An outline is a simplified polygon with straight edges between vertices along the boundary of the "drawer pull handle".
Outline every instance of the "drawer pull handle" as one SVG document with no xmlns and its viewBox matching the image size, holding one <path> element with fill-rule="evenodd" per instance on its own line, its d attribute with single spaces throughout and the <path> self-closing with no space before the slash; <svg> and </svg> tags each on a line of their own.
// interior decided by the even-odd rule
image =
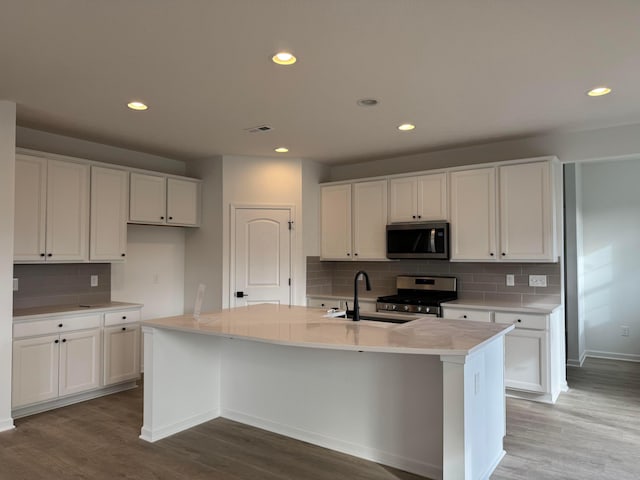
<svg viewBox="0 0 640 480">
<path fill-rule="evenodd" d="M 47 255 L 48 257 L 52 257 L 52 253 L 48 253 Z"/>
<path fill-rule="evenodd" d="M 126 316 L 122 316 L 122 319 L 125 320 L 128 318 Z"/>
<path fill-rule="evenodd" d="M 62 342 L 64 343 L 68 340 L 65 339 L 63 339 Z"/>
<path fill-rule="evenodd" d="M 126 327 L 122 327 L 122 331 L 126 331 Z"/>
<path fill-rule="evenodd" d="M 62 328 L 63 326 L 63 324 L 61 323 L 57 325 L 59 326 L 57 327 Z"/>
<path fill-rule="evenodd" d="M 463 315 L 463 318 L 466 319 L 467 317 L 467 315 Z"/>
<path fill-rule="evenodd" d="M 59 341 L 57 338 L 54 342 L 55 344 L 59 343 Z"/>
<path fill-rule="evenodd" d="M 41 257 L 45 257 L 45 253 L 41 253 L 40 255 Z"/>
<path fill-rule="evenodd" d="M 523 321 L 521 319 L 517 319 L 517 322 L 520 323 Z"/>
<path fill-rule="evenodd" d="M 122 253 L 121 256 L 124 257 L 127 255 L 124 253 Z"/>
</svg>

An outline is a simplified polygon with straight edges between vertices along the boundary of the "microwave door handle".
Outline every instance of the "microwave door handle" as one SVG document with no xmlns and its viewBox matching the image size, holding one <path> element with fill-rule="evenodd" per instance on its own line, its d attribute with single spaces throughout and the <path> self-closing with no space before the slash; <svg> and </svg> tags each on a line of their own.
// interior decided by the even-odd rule
<svg viewBox="0 0 640 480">
<path fill-rule="evenodd" d="M 436 252 L 435 241 L 436 229 L 434 228 L 432 228 L 430 234 L 430 250 L 433 254 L 434 253 Z"/>
</svg>

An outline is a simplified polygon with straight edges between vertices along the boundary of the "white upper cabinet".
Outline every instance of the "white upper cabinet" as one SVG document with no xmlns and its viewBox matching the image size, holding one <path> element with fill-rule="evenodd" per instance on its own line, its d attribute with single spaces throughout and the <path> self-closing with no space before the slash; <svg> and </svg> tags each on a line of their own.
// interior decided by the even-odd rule
<svg viewBox="0 0 640 480">
<path fill-rule="evenodd" d="M 128 171 L 92 166 L 91 171 L 90 260 L 95 261 L 111 261 L 124 260 L 126 255 L 127 236 L 128 200 L 129 175 Z"/>
<path fill-rule="evenodd" d="M 137 173 L 131 173 L 130 178 L 130 206 L 129 221 L 136 223 L 141 223 L 162 224 L 166 223 L 166 177 L 161 176 Z"/>
<path fill-rule="evenodd" d="M 496 210 L 495 167 L 470 170 L 451 172 L 451 223 L 450 227 L 451 235 L 451 260 L 473 260 L 487 261 L 496 259 Z"/>
<path fill-rule="evenodd" d="M 200 182 L 193 180 L 138 173 L 130 173 L 130 205 L 129 222 L 134 223 L 154 224 L 165 225 L 195 226 L 199 225 Z"/>
<path fill-rule="evenodd" d="M 387 180 L 364 182 L 353 184 L 353 251 L 352 260 L 377 260 L 386 259 L 386 235 L 387 213 Z"/>
<path fill-rule="evenodd" d="M 451 172 L 451 228 L 452 260 L 489 261 L 557 261 L 557 243 L 555 187 L 552 161 L 545 161 L 511 164 L 493 167 Z"/>
<path fill-rule="evenodd" d="M 351 250 L 352 246 L 351 233 L 351 184 L 341 185 L 326 186 L 321 188 L 321 258 L 325 260 L 340 260 L 351 259 Z"/>
<path fill-rule="evenodd" d="M 16 155 L 15 176 L 15 213 L 14 236 L 14 261 L 43 261 L 46 248 L 46 212 L 47 160 L 43 158 L 20 155 Z"/>
<path fill-rule="evenodd" d="M 386 235 L 385 231 L 387 222 L 387 180 L 327 186 L 321 187 L 321 259 L 326 260 L 386 260 Z"/>
<path fill-rule="evenodd" d="M 198 212 L 200 183 L 190 180 L 171 178 L 167 178 L 167 223 L 174 225 L 184 225 L 191 226 L 199 224 Z"/>
<path fill-rule="evenodd" d="M 529 163 L 503 166 L 499 167 L 500 203 L 500 255 L 502 260 L 522 260 L 553 261 L 556 255 L 555 248 L 555 225 L 554 212 L 552 208 L 553 200 L 553 191 L 551 179 L 551 166 L 549 162 Z"/>
<path fill-rule="evenodd" d="M 86 261 L 88 257 L 89 167 L 82 164 L 21 155 L 16 155 L 15 205 L 14 254 L 14 262 L 59 262 Z"/>
<path fill-rule="evenodd" d="M 392 178 L 389 183 L 389 223 L 403 222 L 448 220 L 447 199 L 447 173 L 430 174 L 412 177 Z"/>
</svg>

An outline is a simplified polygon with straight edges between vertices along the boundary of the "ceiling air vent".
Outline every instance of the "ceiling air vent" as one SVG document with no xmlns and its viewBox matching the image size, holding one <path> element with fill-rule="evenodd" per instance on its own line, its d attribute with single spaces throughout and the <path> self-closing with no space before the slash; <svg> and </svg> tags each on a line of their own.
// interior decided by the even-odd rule
<svg viewBox="0 0 640 480">
<path fill-rule="evenodd" d="M 270 126 L 265 124 L 258 126 L 244 129 L 250 133 L 263 133 L 268 132 L 273 130 L 274 129 Z"/>
</svg>

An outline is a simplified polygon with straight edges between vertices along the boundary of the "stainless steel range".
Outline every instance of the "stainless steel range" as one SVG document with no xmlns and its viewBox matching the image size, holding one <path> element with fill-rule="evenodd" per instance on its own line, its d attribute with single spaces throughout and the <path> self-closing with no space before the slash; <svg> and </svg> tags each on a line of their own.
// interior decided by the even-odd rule
<svg viewBox="0 0 640 480">
<path fill-rule="evenodd" d="M 390 312 L 405 313 L 435 316 L 441 316 L 441 303 L 457 299 L 457 286 L 455 277 L 431 276 L 409 276 L 403 275 L 396 278 L 397 295 L 377 297 L 376 312 Z"/>
</svg>

